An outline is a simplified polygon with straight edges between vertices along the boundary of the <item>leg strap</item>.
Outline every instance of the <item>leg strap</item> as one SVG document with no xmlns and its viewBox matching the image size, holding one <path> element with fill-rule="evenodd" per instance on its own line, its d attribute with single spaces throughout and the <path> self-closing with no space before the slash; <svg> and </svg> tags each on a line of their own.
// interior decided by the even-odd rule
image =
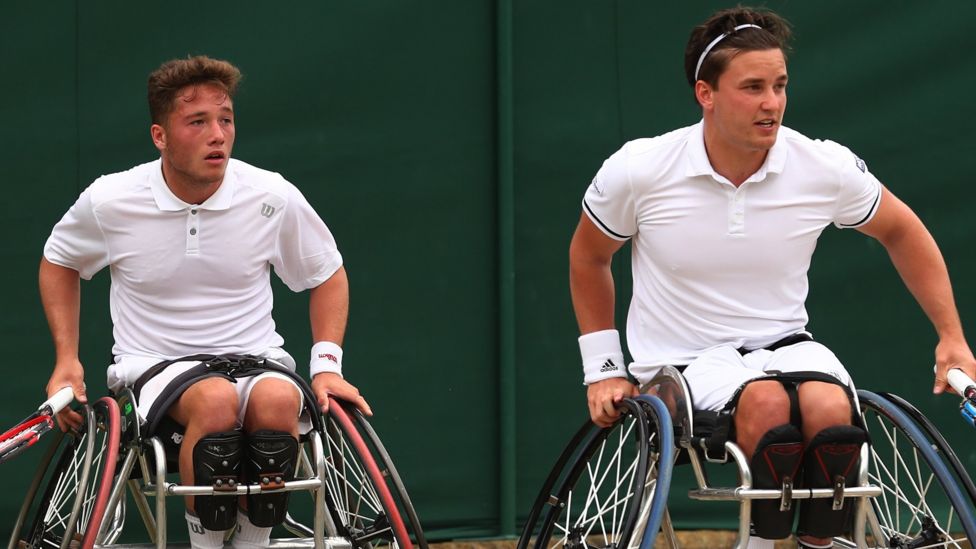
<svg viewBox="0 0 976 549">
<path fill-rule="evenodd" d="M 298 442 L 290 433 L 273 430 L 259 430 L 248 435 L 246 472 L 250 482 L 259 484 L 262 490 L 272 490 L 282 487 L 284 482 L 294 480 L 299 449 Z M 250 494 L 247 497 L 249 518 L 255 526 L 267 527 L 277 525 L 285 521 L 289 492 Z"/>
<path fill-rule="evenodd" d="M 779 500 L 752 500 L 752 520 L 754 533 L 762 538 L 771 539 L 782 539 L 791 535 L 795 508 L 792 504 L 792 491 L 803 456 L 803 438 L 801 432 L 793 424 L 783 424 L 766 432 L 758 443 L 750 464 L 753 477 L 753 487 L 761 489 L 783 489 L 783 497 Z"/>
<path fill-rule="evenodd" d="M 817 433 L 811 441 L 804 457 L 804 486 L 811 488 L 834 488 L 836 497 L 829 499 L 815 499 L 804 501 L 801 506 L 798 528 L 798 533 L 823 538 L 838 536 L 851 529 L 854 503 L 843 498 L 843 487 L 856 485 L 861 446 L 868 440 L 865 431 L 858 426 L 842 426 L 828 427 Z"/>
<path fill-rule="evenodd" d="M 212 433 L 201 438 L 193 449 L 194 484 L 200 486 L 210 486 L 219 491 L 236 491 L 241 475 L 241 462 L 243 455 L 243 436 L 240 430 L 220 433 Z M 195 511 L 203 527 L 209 530 L 227 530 L 235 526 L 237 511 L 236 498 L 227 496 L 203 496 L 197 495 L 194 500 Z"/>
</svg>

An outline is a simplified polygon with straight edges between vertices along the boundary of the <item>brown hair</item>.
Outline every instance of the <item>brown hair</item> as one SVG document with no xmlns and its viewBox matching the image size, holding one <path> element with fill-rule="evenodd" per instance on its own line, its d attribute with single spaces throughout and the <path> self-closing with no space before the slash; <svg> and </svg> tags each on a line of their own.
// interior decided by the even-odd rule
<svg viewBox="0 0 976 549">
<path fill-rule="evenodd" d="M 241 78 L 241 72 L 237 67 L 227 61 L 215 59 L 205 56 L 196 56 L 183 59 L 174 59 L 164 63 L 148 76 L 148 104 L 152 123 L 160 125 L 175 107 L 175 100 L 179 92 L 189 86 L 204 84 L 216 85 L 224 90 L 231 100 L 234 96 Z"/>
<path fill-rule="evenodd" d="M 770 10 L 745 7 L 739 7 L 718 11 L 703 23 L 692 30 L 685 51 L 685 71 L 688 82 L 693 89 L 697 80 L 703 80 L 714 88 L 718 88 L 718 80 L 732 59 L 741 52 L 780 49 L 785 56 L 789 51 L 789 44 L 792 34 L 789 23 L 783 18 Z M 729 34 L 716 44 L 704 59 L 696 79 L 695 70 L 702 53 L 711 41 L 725 33 Z M 757 25 L 760 29 L 749 27 L 735 31 L 735 27 L 744 24 Z"/>
</svg>

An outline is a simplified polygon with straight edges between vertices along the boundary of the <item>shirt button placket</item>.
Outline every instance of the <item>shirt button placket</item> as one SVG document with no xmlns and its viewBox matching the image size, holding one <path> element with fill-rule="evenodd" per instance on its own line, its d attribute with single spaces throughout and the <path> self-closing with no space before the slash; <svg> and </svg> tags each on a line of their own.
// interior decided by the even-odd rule
<svg viewBox="0 0 976 549">
<path fill-rule="evenodd" d="M 187 217 L 187 222 L 186 226 L 187 230 L 186 251 L 186 255 L 196 255 L 199 251 L 199 219 L 198 210 L 195 208 L 191 208 Z"/>
</svg>

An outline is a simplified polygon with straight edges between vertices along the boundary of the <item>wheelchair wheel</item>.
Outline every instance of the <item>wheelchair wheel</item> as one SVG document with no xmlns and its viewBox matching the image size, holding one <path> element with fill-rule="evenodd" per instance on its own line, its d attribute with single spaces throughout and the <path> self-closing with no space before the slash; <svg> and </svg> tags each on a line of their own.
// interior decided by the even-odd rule
<svg viewBox="0 0 976 549">
<path fill-rule="evenodd" d="M 324 418 L 326 471 L 326 493 L 327 505 L 341 536 L 348 538 L 354 548 L 370 549 L 382 547 L 413 549 L 415 544 L 422 549 L 426 549 L 427 544 L 410 501 L 388 456 L 366 420 L 348 403 L 330 399 L 328 417 Z"/>
<path fill-rule="evenodd" d="M 934 443 L 900 406 L 877 394 L 862 390 L 858 392 L 862 410 L 862 416 L 871 438 L 869 473 L 871 483 L 882 487 L 882 494 L 873 500 L 868 516 L 867 530 L 876 545 L 886 547 L 970 547 L 976 533 L 976 522 L 967 492 L 953 474 L 938 443 Z"/>
<path fill-rule="evenodd" d="M 641 401 L 626 399 L 622 402 L 623 416 L 612 426 L 603 430 L 587 421 L 571 440 L 548 477 L 530 513 L 518 545 L 518 549 L 559 547 L 576 548 L 591 546 L 622 548 L 640 546 L 645 529 L 652 541 L 658 530 L 666 501 L 673 451 L 669 417 L 659 399 L 641 397 Z M 666 431 L 668 439 L 666 445 L 660 434 Z M 661 460 L 661 450 L 666 447 L 667 456 Z"/>
<path fill-rule="evenodd" d="M 17 541 L 11 543 L 11 547 L 32 548 L 77 547 L 88 549 L 93 548 L 109 499 L 119 448 L 119 408 L 113 399 L 106 397 L 81 410 L 85 420 L 79 431 L 61 435 L 38 471 L 30 493 L 22 508 L 14 533 Z M 32 520 L 24 522 L 33 507 L 34 513 Z"/>
</svg>

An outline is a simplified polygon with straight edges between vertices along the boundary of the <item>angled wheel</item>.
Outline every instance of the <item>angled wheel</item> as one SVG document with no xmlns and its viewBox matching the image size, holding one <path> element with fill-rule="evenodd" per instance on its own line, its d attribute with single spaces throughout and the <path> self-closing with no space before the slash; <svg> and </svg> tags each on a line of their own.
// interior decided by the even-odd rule
<svg viewBox="0 0 976 549">
<path fill-rule="evenodd" d="M 669 415 L 655 396 L 642 401 L 625 399 L 622 404 L 622 417 L 611 427 L 602 429 L 587 421 L 571 440 L 548 477 L 530 513 L 518 545 L 519 549 L 560 547 L 581 548 L 594 546 L 620 548 L 640 546 L 644 531 L 648 531 L 652 540 L 659 527 L 670 479 L 672 442 Z M 661 460 L 661 451 L 666 445 L 668 454 Z M 661 440 L 662 432 L 667 432 L 667 443 Z"/>
<path fill-rule="evenodd" d="M 415 512 L 399 477 L 387 453 L 364 417 L 350 405 L 330 398 L 329 414 L 324 418 L 326 470 L 326 503 L 340 535 L 349 539 L 353 547 L 368 549 L 384 547 L 410 549 L 415 547 L 426 549 L 427 544 Z"/>
<path fill-rule="evenodd" d="M 940 448 L 940 442 L 934 442 L 900 405 L 880 395 L 863 390 L 858 392 L 863 418 L 871 438 L 869 469 L 870 483 L 882 486 L 883 494 L 873 500 L 867 519 L 868 541 L 883 547 L 970 547 L 976 533 L 976 522 L 971 501 L 965 487 L 955 476 L 947 455 L 951 455 L 951 449 Z"/>
<path fill-rule="evenodd" d="M 10 547 L 47 548 L 79 547 L 89 549 L 93 547 L 109 501 L 119 448 L 119 410 L 115 400 L 106 397 L 82 409 L 84 423 L 79 431 L 61 435 L 42 462 L 17 521 Z"/>
</svg>

